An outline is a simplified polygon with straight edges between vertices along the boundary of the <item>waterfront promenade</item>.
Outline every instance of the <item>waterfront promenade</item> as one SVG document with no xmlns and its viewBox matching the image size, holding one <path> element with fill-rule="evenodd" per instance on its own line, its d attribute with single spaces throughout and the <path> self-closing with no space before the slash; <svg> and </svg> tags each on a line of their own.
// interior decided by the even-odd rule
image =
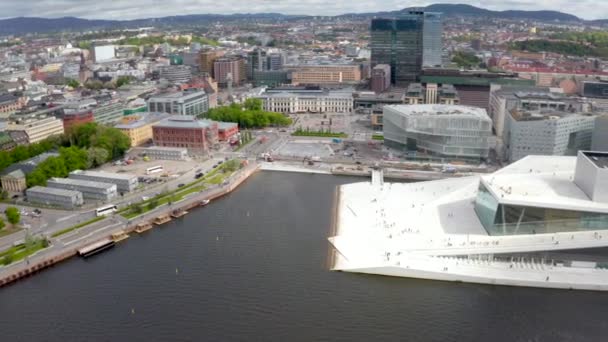
<svg viewBox="0 0 608 342">
<path fill-rule="evenodd" d="M 221 197 L 233 191 L 253 174 L 259 170 L 259 165 L 253 162 L 231 176 L 224 184 L 217 185 L 200 192 L 192 194 L 178 202 L 162 205 L 155 209 L 130 220 L 123 217 L 118 214 L 77 230 L 66 235 L 51 239 L 50 246 L 23 260 L 0 268 L 0 287 L 11 283 L 23 277 L 30 275 L 76 255 L 79 249 L 103 239 L 109 238 L 111 234 L 122 230 L 127 233 L 133 232 L 138 224 L 146 222 L 152 222 L 157 216 L 168 215 L 175 210 L 190 210 L 198 206 L 201 201 L 206 199 L 213 200 Z"/>
</svg>

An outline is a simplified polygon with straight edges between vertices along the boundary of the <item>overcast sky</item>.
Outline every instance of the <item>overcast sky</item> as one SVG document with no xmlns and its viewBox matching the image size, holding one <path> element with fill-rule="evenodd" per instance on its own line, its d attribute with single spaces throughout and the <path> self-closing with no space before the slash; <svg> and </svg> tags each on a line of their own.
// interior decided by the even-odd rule
<svg viewBox="0 0 608 342">
<path fill-rule="evenodd" d="M 529 10 L 557 10 L 587 19 L 608 19 L 608 0 L 485 0 L 481 1 L 451 0 L 426 1 L 414 0 L 409 1 L 389 0 L 200 0 L 0 0 L 0 18 L 23 16 L 52 17 L 74 16 L 85 18 L 112 19 L 127 19 L 157 17 L 172 15 L 216 13 L 224 14 L 237 13 L 274 12 L 290 14 L 331 15 L 356 12 L 371 12 L 400 9 L 413 6 L 422 6 L 434 3 L 465 3 L 494 10 L 516 9 Z"/>
</svg>

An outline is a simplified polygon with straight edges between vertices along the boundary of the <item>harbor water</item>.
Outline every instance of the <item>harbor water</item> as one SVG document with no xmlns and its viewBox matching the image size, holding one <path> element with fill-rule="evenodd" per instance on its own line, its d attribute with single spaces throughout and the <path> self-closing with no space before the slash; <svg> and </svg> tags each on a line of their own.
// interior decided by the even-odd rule
<svg viewBox="0 0 608 342">
<path fill-rule="evenodd" d="M 185 216 L 120 243 L 114 248 L 89 259 L 75 258 L 0 290 L 0 334 L 2 341 L 462 341 L 603 341 L 608 334 L 608 293 L 490 286 L 354 274 L 328 271 L 328 237 L 331 228 L 334 193 L 337 185 L 367 180 L 362 178 L 260 171 L 231 194 Z"/>
</svg>

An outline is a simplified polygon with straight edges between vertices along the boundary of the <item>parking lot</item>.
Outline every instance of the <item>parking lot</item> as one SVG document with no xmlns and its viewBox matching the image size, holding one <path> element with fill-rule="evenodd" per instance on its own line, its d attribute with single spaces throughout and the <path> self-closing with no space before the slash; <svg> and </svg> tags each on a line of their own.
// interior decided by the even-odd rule
<svg viewBox="0 0 608 342">
<path fill-rule="evenodd" d="M 341 113 L 333 114 L 329 113 L 325 114 L 320 114 L 297 114 L 291 115 L 294 122 L 293 125 L 294 128 L 310 129 L 312 131 L 318 131 L 322 130 L 325 131 L 329 129 L 333 132 L 347 132 L 349 127 L 350 122 L 347 117 L 351 115 Z"/>
<path fill-rule="evenodd" d="M 168 175 L 169 177 L 177 175 L 182 175 L 196 167 L 200 164 L 200 161 L 196 161 L 192 160 L 188 161 L 158 160 L 143 161 L 142 158 L 136 158 L 131 165 L 119 165 L 109 164 L 105 165 L 99 169 L 101 171 L 119 173 L 127 173 L 134 174 L 140 177 L 159 177 L 163 175 Z M 163 170 L 164 171 L 155 173 L 149 175 L 147 173 L 147 169 L 156 166 L 162 166 Z"/>
</svg>

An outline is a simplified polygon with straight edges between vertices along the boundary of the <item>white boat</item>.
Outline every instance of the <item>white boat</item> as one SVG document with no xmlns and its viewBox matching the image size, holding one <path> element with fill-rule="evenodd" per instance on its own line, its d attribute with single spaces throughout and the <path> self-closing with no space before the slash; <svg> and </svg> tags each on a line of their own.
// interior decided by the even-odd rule
<svg viewBox="0 0 608 342">
<path fill-rule="evenodd" d="M 210 202 L 210 200 L 208 199 L 204 199 L 206 200 L 202 200 L 199 205 L 203 207 L 209 204 Z"/>
</svg>

